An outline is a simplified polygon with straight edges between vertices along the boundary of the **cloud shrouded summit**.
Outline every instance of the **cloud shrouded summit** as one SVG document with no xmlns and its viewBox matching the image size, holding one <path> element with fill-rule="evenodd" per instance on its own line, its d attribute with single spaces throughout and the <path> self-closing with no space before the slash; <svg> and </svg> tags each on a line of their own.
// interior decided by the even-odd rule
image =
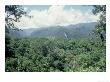
<svg viewBox="0 0 110 82">
<path fill-rule="evenodd" d="M 64 26 L 72 24 L 84 23 L 91 22 L 96 22 L 98 20 L 99 16 L 96 16 L 91 13 L 89 12 L 91 11 L 83 12 L 79 9 L 75 9 L 71 7 L 68 9 L 63 8 L 66 6 L 50 6 L 48 9 L 40 10 L 35 9 L 30 11 L 29 14 L 29 15 L 33 17 L 30 19 L 24 16 L 19 20 L 22 22 L 16 23 L 15 24 L 16 26 L 20 28 L 37 28 L 51 26 L 55 26 L 59 25 L 60 26 Z"/>
</svg>

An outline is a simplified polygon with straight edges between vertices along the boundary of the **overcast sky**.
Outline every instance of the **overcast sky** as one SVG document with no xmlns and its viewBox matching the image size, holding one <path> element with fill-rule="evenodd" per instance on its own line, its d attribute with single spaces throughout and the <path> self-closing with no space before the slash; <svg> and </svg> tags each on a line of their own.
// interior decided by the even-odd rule
<svg viewBox="0 0 110 82">
<path fill-rule="evenodd" d="M 59 5 L 61 6 L 56 5 L 52 6 L 53 5 L 36 5 L 38 6 L 32 5 L 26 5 L 24 6 L 23 6 L 25 10 L 25 12 L 26 10 L 31 17 L 32 15 L 32 18 L 31 19 L 27 17 L 23 16 L 20 20 L 22 22 L 16 23 L 14 24 L 19 28 L 23 29 L 30 28 L 44 28 L 50 26 L 64 26 L 72 24 L 84 23 L 91 22 L 96 22 L 99 18 L 98 14 L 97 16 L 93 15 L 91 11 L 92 11 L 93 8 L 90 6 L 84 6 L 72 5 L 74 6 L 70 5 Z"/>
</svg>

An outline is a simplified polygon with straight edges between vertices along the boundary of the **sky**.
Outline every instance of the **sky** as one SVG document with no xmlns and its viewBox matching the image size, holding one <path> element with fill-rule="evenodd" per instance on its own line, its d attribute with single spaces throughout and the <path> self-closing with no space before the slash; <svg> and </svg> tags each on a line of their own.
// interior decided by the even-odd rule
<svg viewBox="0 0 110 82">
<path fill-rule="evenodd" d="M 33 28 L 42 28 L 54 26 L 65 26 L 73 24 L 73 25 L 75 24 L 82 23 L 95 22 L 99 19 L 99 15 L 96 16 L 91 13 L 93 12 L 91 12 L 93 8 L 92 6 L 88 6 L 74 5 L 23 5 L 25 11 L 28 12 L 28 15 L 33 17 L 31 18 L 24 16 L 21 18 L 19 23 L 15 23 L 15 27 L 16 25 L 17 27 L 22 29 Z"/>
</svg>

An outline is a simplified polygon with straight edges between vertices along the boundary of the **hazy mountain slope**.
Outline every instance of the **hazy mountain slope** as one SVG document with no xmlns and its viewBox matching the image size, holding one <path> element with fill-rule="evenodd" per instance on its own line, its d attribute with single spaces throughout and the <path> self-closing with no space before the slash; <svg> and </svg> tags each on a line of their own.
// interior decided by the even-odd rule
<svg viewBox="0 0 110 82">
<path fill-rule="evenodd" d="M 18 31 L 14 30 L 10 30 L 10 35 L 13 37 L 17 37 L 17 38 L 21 37 L 19 38 L 24 37 L 49 37 L 64 38 L 81 38 L 88 37 L 94 28 L 95 28 L 96 22 L 92 22 L 90 23 L 82 23 L 74 25 L 62 26 L 54 26 L 50 27 L 40 28 L 39 29 L 37 28 L 23 29 Z"/>
<path fill-rule="evenodd" d="M 53 27 L 55 26 L 51 27 L 43 28 L 35 31 L 31 33 L 31 36 L 34 37 L 50 37 L 65 38 L 79 38 L 88 37 L 92 31 L 95 27 L 96 23 L 94 22 L 90 23 L 83 23 L 75 25 L 63 26 L 59 26 Z"/>
<path fill-rule="evenodd" d="M 11 36 L 15 38 L 16 38 L 29 37 L 30 36 L 32 32 L 36 30 L 36 28 L 31 28 L 27 29 L 17 30 L 9 29 L 9 32 L 10 36 Z"/>
</svg>

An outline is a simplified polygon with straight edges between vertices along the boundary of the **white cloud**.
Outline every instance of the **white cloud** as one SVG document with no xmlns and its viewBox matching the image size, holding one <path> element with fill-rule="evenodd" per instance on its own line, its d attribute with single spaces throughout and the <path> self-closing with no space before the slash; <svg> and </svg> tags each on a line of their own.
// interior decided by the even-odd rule
<svg viewBox="0 0 110 82">
<path fill-rule="evenodd" d="M 88 22 L 94 22 L 98 20 L 99 16 L 96 16 L 92 14 L 89 12 L 82 12 L 81 10 L 77 10 L 70 8 L 69 10 L 65 9 L 64 10 L 64 6 L 51 6 L 48 10 L 44 10 L 40 11 L 36 10 L 33 10 L 28 14 L 32 16 L 32 18 L 30 19 L 26 17 L 22 17 L 20 20 L 22 21 L 18 23 L 16 23 L 16 25 L 17 27 L 22 28 L 32 28 L 30 27 L 34 28 L 37 28 L 51 26 L 56 26 L 58 25 L 63 26 L 73 24 Z"/>
</svg>

